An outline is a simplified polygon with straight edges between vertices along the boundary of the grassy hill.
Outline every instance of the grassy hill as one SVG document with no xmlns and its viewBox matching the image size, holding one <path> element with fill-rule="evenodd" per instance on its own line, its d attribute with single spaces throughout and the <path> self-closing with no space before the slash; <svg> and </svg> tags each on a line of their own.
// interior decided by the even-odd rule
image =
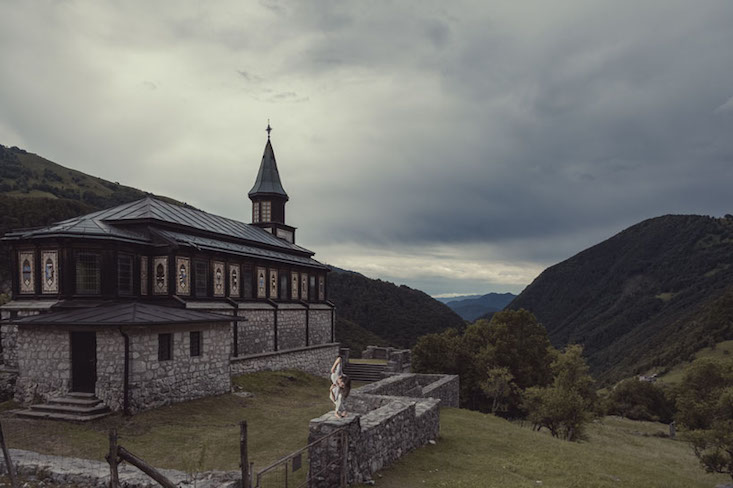
<svg viewBox="0 0 733 488">
<path fill-rule="evenodd" d="M 439 332 L 447 328 L 464 328 L 465 322 L 448 307 L 421 291 L 410 288 L 404 285 L 398 286 L 392 283 L 368 278 L 358 273 L 332 268 L 328 281 L 328 291 L 330 300 L 336 304 L 338 317 L 349 321 L 378 336 L 389 344 L 398 347 L 412 347 L 419 336 L 430 333 Z M 344 342 L 349 342 L 352 338 L 344 337 Z"/>
<path fill-rule="evenodd" d="M 591 248 L 546 270 L 508 306 L 513 309 L 524 308 L 532 311 L 545 326 L 554 345 L 558 347 L 571 343 L 583 343 L 593 374 L 602 380 L 611 381 L 657 368 L 665 368 L 691 358 L 697 350 L 733 337 L 733 275 L 730 271 L 733 261 L 733 217 L 720 218 L 686 215 L 669 215 L 644 221 Z"/>
<path fill-rule="evenodd" d="M 700 466 L 690 446 L 685 442 L 664 438 L 669 428 L 663 424 L 607 417 L 589 427 L 588 439 L 578 443 L 563 441 L 497 417 L 463 409 L 441 409 L 440 437 L 436 445 L 428 445 L 411 453 L 375 476 L 376 485 L 383 488 L 429 488 L 452 487 L 513 488 L 543 487 L 548 488 L 608 488 L 620 486 L 646 488 L 708 488 L 730 481 L 728 476 L 706 474 Z"/>
</svg>

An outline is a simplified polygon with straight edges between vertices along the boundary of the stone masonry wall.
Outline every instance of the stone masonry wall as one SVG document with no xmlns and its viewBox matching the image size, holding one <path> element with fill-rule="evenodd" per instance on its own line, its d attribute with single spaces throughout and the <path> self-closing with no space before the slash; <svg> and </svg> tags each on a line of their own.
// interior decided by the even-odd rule
<svg viewBox="0 0 733 488">
<path fill-rule="evenodd" d="M 97 380 L 95 390 L 95 395 L 114 411 L 122 410 L 123 406 L 124 364 L 124 339 L 119 330 L 120 329 L 101 329 L 96 331 Z"/>
<path fill-rule="evenodd" d="M 231 390 L 231 379 L 229 365 L 231 346 L 228 323 L 153 328 L 130 332 L 132 365 L 130 376 L 130 408 L 132 412 L 202 397 L 226 393 Z M 173 333 L 172 360 L 158 361 L 158 333 Z M 190 331 L 202 331 L 202 356 L 190 357 Z"/>
<path fill-rule="evenodd" d="M 309 344 L 312 345 L 330 343 L 332 339 L 331 335 L 331 327 L 332 313 L 330 309 L 326 310 L 312 308 L 309 312 Z"/>
<path fill-rule="evenodd" d="M 274 351 L 274 309 L 270 307 L 269 309 L 239 309 L 237 315 L 248 320 L 238 322 L 238 351 L 240 356 Z"/>
<path fill-rule="evenodd" d="M 17 343 L 17 332 L 18 326 L 12 323 L 2 324 L 1 330 L 2 358 L 2 362 L 6 368 L 18 368 Z M 37 315 L 41 312 L 37 310 L 18 310 L 16 313 L 17 318 Z M 0 318 L 7 321 L 11 316 L 11 311 L 3 310 L 0 314 Z"/>
<path fill-rule="evenodd" d="M 331 366 L 338 354 L 339 343 L 326 344 L 306 347 L 285 351 L 271 352 L 235 358 L 231 359 L 231 372 L 232 376 L 248 373 L 289 369 L 295 369 L 319 376 L 325 377 L 329 375 Z"/>
<path fill-rule="evenodd" d="M 394 376 L 353 391 L 346 401 L 346 408 L 349 413 L 344 419 L 337 418 L 330 412 L 310 422 L 309 444 L 322 437 L 342 428 L 348 431 L 348 483 L 360 483 L 371 479 L 373 473 L 388 466 L 408 452 L 438 438 L 439 431 L 439 406 L 443 403 L 440 397 L 422 398 L 424 389 L 434 395 L 445 394 L 448 402 L 452 401 L 453 390 L 458 388 L 458 377 L 446 375 L 423 375 L 403 374 Z M 311 472 L 316 472 L 338 459 L 339 453 L 332 441 L 314 445 L 309 451 Z M 338 470 L 330 470 L 313 486 L 322 487 L 336 486 Z M 416 395 L 412 397 L 393 395 L 388 392 L 406 392 Z"/>
<path fill-rule="evenodd" d="M 285 350 L 298 348 L 306 346 L 306 318 L 307 310 L 301 306 L 295 306 L 299 308 L 283 308 L 287 305 L 282 304 L 277 312 L 277 330 L 278 350 Z"/>
<path fill-rule="evenodd" d="M 52 396 L 68 393 L 70 387 L 71 373 L 71 363 L 69 331 L 50 327 L 36 327 L 24 326 L 17 329 L 17 353 L 19 373 L 16 385 L 16 400 L 24 404 L 32 403 L 37 400 L 45 400 Z"/>
</svg>

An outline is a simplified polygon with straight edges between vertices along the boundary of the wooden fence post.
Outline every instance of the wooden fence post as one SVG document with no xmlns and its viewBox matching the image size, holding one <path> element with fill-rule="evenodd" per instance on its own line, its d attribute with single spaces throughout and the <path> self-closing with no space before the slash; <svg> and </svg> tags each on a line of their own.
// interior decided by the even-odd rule
<svg viewBox="0 0 733 488">
<path fill-rule="evenodd" d="M 242 475 L 242 488 L 251 488 L 250 483 L 250 472 L 249 474 L 250 465 L 248 461 L 247 438 L 247 421 L 240 421 L 240 460 Z"/>
<path fill-rule="evenodd" d="M 2 429 L 2 425 L 0 422 L 0 443 L 2 450 L 9 477 L 10 477 L 12 488 L 18 488 L 16 473 L 10 457 L 9 451 L 7 447 Z"/>
<path fill-rule="evenodd" d="M 109 452 L 106 457 L 106 459 L 110 466 L 110 481 L 109 488 L 120 488 L 118 470 L 118 458 L 117 437 L 117 433 L 116 429 L 110 429 L 109 434 Z"/>
</svg>

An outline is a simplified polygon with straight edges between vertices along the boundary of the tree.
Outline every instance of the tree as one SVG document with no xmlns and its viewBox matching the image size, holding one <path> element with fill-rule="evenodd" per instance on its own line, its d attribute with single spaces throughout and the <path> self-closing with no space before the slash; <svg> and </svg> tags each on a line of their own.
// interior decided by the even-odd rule
<svg viewBox="0 0 733 488">
<path fill-rule="evenodd" d="M 677 398 L 677 421 L 690 430 L 685 435 L 705 471 L 727 474 L 733 479 L 733 360 L 721 361 L 706 357 L 693 362 L 685 372 Z"/>
<path fill-rule="evenodd" d="M 630 378 L 619 383 L 611 392 L 606 402 L 606 410 L 608 414 L 620 415 L 635 420 L 641 420 L 670 423 L 674 416 L 674 402 L 670 399 L 667 391 L 657 384 L 645 381 L 640 381 L 635 378 Z"/>
<path fill-rule="evenodd" d="M 544 386 L 550 383 L 552 376 L 550 368 L 554 353 L 544 328 L 531 313 L 525 310 L 496 312 L 491 320 L 480 320 L 470 325 L 462 335 L 453 330 L 438 334 L 431 334 L 421 337 L 412 351 L 413 370 L 417 372 L 459 374 L 461 387 L 461 404 L 469 408 L 484 411 L 496 411 L 501 406 L 501 411 L 508 416 L 521 415 L 521 389 L 537 385 Z M 503 368 L 510 377 L 507 388 L 502 388 L 499 371 Z"/>
<path fill-rule="evenodd" d="M 567 346 L 565 353 L 559 354 L 551 366 L 552 373 L 554 377 L 552 385 L 547 387 L 531 387 L 525 392 L 523 404 L 528 413 L 528 418 L 538 430 L 544 427 L 548 429 L 554 437 L 572 441 L 582 438 L 585 424 L 590 420 L 592 407 L 595 400 L 595 392 L 593 379 L 588 373 L 588 367 L 582 356 L 582 347 L 578 345 Z"/>
<path fill-rule="evenodd" d="M 513 382 L 514 378 L 507 367 L 493 367 L 488 369 L 487 376 L 480 384 L 481 389 L 488 397 L 492 399 L 491 413 L 495 414 L 500 407 L 506 410 L 507 401 L 515 391 L 516 387 Z"/>
</svg>

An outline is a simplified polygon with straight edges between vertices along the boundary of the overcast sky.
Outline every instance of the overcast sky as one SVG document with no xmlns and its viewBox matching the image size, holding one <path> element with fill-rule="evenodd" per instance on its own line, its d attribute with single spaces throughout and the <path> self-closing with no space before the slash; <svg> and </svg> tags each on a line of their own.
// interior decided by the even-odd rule
<svg viewBox="0 0 733 488">
<path fill-rule="evenodd" d="M 249 222 L 251 213 L 246 194 L 253 184 L 265 144 L 267 119 L 273 124 L 272 139 L 284 187 L 289 194 L 288 223 L 298 227 L 297 240 L 324 262 L 418 288 L 434 295 L 520 291 L 543 270 L 643 219 L 670 213 L 723 215 L 733 210 L 733 1 L 716 1 L 403 1 L 235 2 L 142 2 L 60 1 L 0 2 L 0 144 L 16 145 L 73 169 L 184 201 L 206 211 Z"/>
</svg>

